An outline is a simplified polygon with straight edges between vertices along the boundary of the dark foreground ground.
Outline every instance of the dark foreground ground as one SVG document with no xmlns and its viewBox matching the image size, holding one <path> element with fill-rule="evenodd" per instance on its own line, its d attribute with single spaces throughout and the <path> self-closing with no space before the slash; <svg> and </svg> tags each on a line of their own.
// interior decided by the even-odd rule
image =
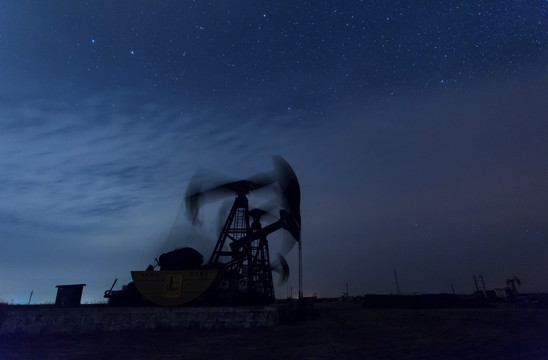
<svg viewBox="0 0 548 360">
<path fill-rule="evenodd" d="M 506 307 L 475 309 L 439 309 L 425 310 L 365 309 L 354 303 L 316 303 L 317 320 L 287 324 L 265 329 L 153 331 L 138 331 L 87 335 L 39 336 L 0 336 L 0 359 L 206 359 L 210 360 L 231 359 L 479 359 L 548 359 L 548 309 Z"/>
</svg>

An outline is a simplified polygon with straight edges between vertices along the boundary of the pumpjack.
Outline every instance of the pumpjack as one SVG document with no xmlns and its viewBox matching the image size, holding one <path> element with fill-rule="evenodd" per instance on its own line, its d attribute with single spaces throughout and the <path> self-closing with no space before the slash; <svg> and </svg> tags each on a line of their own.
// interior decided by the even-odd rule
<svg viewBox="0 0 548 360">
<path fill-rule="evenodd" d="M 127 292 L 108 290 L 105 294 L 110 303 L 137 303 L 141 301 L 163 306 L 176 306 L 194 303 L 251 304 L 267 304 L 275 301 L 275 296 L 272 272 L 279 271 L 282 284 L 289 278 L 289 266 L 283 255 L 279 254 L 274 266 L 271 262 L 268 235 L 281 230 L 287 231 L 292 237 L 292 245 L 300 243 L 301 231 L 300 200 L 300 187 L 296 176 L 290 165 L 282 157 L 274 157 L 274 171 L 257 175 L 249 179 L 219 183 L 213 183 L 196 176 L 190 182 L 185 199 L 186 213 L 191 223 L 197 223 L 199 210 L 204 202 L 212 201 L 229 195 L 236 196 L 209 260 L 204 265 L 202 254 L 191 248 L 177 249 L 161 255 L 154 266 L 150 265 L 145 271 L 131 271 L 133 282 L 128 285 L 133 290 L 133 296 L 129 296 Z M 261 220 L 268 212 L 259 208 L 250 208 L 248 194 L 264 187 L 276 189 L 275 196 L 280 208 L 278 219 L 263 227 Z M 125 296 L 131 301 L 123 301 Z"/>
</svg>

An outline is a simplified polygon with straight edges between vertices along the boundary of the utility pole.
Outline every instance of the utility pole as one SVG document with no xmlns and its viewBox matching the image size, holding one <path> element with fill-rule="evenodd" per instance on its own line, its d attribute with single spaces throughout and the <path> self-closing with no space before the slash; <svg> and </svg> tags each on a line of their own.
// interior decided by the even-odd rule
<svg viewBox="0 0 548 360">
<path fill-rule="evenodd" d="M 298 246 L 299 266 L 299 292 L 298 297 L 300 301 L 303 297 L 303 283 L 302 264 L 302 237 L 301 237 L 299 243 L 298 241 Z"/>
<path fill-rule="evenodd" d="M 476 288 L 476 293 L 482 293 L 483 295 L 483 296 L 487 297 L 487 292 L 485 283 L 484 279 L 482 275 L 478 275 L 476 278 L 475 274 L 473 277 Z M 478 278 L 481 282 L 481 284 L 479 286 L 478 283 Z"/>
<path fill-rule="evenodd" d="M 486 287 L 485 282 L 483 276 L 484 275 L 479 275 L 479 277 L 482 283 L 484 291 L 486 291 Z"/>
<path fill-rule="evenodd" d="M 394 268 L 394 272 L 396 288 L 396 293 L 397 295 L 401 295 L 401 291 L 399 285 L 397 274 L 396 268 Z"/>
</svg>

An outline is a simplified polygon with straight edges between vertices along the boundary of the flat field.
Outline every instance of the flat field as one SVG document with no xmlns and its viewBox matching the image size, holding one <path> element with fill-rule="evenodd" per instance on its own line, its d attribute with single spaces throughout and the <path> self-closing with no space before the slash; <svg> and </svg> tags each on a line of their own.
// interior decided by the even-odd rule
<svg viewBox="0 0 548 360">
<path fill-rule="evenodd" d="M 548 308 L 521 308 L 509 306 L 475 309 L 426 309 L 420 310 L 386 309 L 365 309 L 355 303 L 316 303 L 316 320 L 283 324 L 273 328 L 226 330 L 196 330 L 138 331 L 100 333 L 89 335 L 37 336 L 0 336 L 0 359 L 206 359 L 210 360 L 233 359 L 489 359 L 548 359 Z"/>
</svg>

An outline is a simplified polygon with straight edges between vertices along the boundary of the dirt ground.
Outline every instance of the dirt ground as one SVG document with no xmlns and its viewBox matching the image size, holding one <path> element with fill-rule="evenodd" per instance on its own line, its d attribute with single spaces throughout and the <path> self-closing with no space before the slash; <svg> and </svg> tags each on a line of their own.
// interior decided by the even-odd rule
<svg viewBox="0 0 548 360">
<path fill-rule="evenodd" d="M 504 307 L 481 309 L 381 310 L 365 309 L 354 303 L 321 303 L 315 305 L 317 317 L 314 321 L 298 322 L 263 329 L 139 331 L 86 335 L 40 336 L 0 336 L 0 359 L 215 359 L 394 359 L 548 359 L 548 309 Z"/>
</svg>

